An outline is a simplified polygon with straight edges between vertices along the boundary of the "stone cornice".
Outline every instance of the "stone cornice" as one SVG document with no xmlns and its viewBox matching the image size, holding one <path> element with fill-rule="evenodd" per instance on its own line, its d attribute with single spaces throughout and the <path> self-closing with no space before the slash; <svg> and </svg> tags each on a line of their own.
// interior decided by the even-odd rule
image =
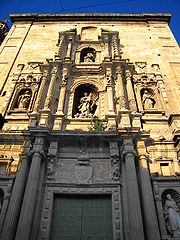
<svg viewBox="0 0 180 240">
<path fill-rule="evenodd" d="M 17 22 L 30 22 L 28 21 L 40 22 L 47 21 L 45 22 L 54 21 L 93 21 L 109 21 L 136 22 L 141 22 L 156 21 L 165 22 L 169 23 L 171 18 L 171 14 L 167 13 L 152 13 L 132 14 L 128 14 L 108 13 L 93 13 L 73 14 L 42 14 L 33 13 L 29 14 L 10 14 L 10 18 L 12 23 Z"/>
</svg>

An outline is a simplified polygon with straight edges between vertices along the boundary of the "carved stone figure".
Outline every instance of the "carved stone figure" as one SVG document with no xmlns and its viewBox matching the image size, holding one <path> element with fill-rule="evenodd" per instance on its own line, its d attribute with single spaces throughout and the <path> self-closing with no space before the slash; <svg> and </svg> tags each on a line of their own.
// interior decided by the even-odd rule
<svg viewBox="0 0 180 240">
<path fill-rule="evenodd" d="M 156 102 L 154 99 L 154 97 L 146 90 L 145 90 L 143 95 L 142 98 L 143 109 L 146 110 L 148 110 L 154 108 L 154 106 Z"/>
<path fill-rule="evenodd" d="M 18 108 L 21 109 L 28 109 L 29 103 L 31 98 L 31 94 L 30 91 L 26 91 L 25 93 L 19 96 L 18 101 Z"/>
<path fill-rule="evenodd" d="M 48 159 L 49 157 L 47 167 L 47 178 L 50 179 L 54 179 L 54 172 L 55 174 L 54 170 L 54 166 L 56 162 L 55 158 L 53 157 L 55 156 L 49 156 Z"/>
<path fill-rule="evenodd" d="M 168 230 L 172 235 L 174 237 L 180 238 L 180 214 L 179 209 L 176 204 L 176 203 L 173 198 L 172 198 L 170 194 L 167 194 L 166 197 L 166 201 L 164 207 L 164 212 L 165 216 L 166 224 Z"/>
<path fill-rule="evenodd" d="M 84 58 L 84 62 L 87 62 L 85 63 L 90 62 L 94 62 L 94 58 L 93 53 L 87 53 L 87 54 Z"/>
<path fill-rule="evenodd" d="M 83 96 L 80 100 L 80 105 L 78 107 L 80 114 L 78 112 L 75 116 L 75 117 L 82 118 L 87 118 L 92 117 L 93 114 L 91 113 L 93 109 L 94 104 L 95 106 L 95 102 L 92 98 L 91 92 L 89 95 L 86 93 L 84 93 L 84 98 Z"/>
<path fill-rule="evenodd" d="M 111 157 L 112 172 L 112 178 L 114 181 L 118 181 L 120 178 L 120 169 L 119 156 L 117 154 L 113 154 Z"/>
</svg>

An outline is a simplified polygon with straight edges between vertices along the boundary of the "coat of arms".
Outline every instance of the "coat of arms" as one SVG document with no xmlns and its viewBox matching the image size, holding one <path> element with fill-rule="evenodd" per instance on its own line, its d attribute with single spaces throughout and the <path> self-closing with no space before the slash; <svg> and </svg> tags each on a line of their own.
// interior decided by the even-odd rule
<svg viewBox="0 0 180 240">
<path fill-rule="evenodd" d="M 88 155 L 86 153 L 82 153 L 79 158 L 78 158 L 76 163 L 75 166 L 75 178 L 78 184 L 79 183 L 86 184 L 91 182 L 92 175 L 92 171 L 93 169 L 92 164 L 90 162 Z"/>
</svg>

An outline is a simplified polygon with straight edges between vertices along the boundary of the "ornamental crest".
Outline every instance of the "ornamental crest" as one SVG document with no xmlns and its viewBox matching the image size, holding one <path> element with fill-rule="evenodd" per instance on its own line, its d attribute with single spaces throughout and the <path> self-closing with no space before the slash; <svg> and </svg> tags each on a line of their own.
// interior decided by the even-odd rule
<svg viewBox="0 0 180 240">
<path fill-rule="evenodd" d="M 138 75 L 133 75 L 133 80 L 136 85 L 151 86 L 155 86 L 157 84 L 157 80 L 155 74 L 136 74 Z"/>
<path fill-rule="evenodd" d="M 92 174 L 92 172 L 93 168 L 91 162 L 90 164 L 90 160 L 87 154 L 86 153 L 82 153 L 79 158 L 78 158 L 76 163 L 75 166 L 75 178 L 77 182 L 77 183 L 82 184 L 86 184 L 91 182 Z"/>
</svg>

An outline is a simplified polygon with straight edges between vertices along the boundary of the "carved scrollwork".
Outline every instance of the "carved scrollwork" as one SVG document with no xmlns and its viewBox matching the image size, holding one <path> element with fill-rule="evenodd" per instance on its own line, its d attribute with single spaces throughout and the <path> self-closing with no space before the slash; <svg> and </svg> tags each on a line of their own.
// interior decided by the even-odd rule
<svg viewBox="0 0 180 240">
<path fill-rule="evenodd" d="M 138 75 L 133 75 L 133 82 L 137 85 L 141 85 L 145 87 L 152 86 L 156 86 L 157 84 L 157 80 L 155 74 L 136 74 Z"/>
</svg>

